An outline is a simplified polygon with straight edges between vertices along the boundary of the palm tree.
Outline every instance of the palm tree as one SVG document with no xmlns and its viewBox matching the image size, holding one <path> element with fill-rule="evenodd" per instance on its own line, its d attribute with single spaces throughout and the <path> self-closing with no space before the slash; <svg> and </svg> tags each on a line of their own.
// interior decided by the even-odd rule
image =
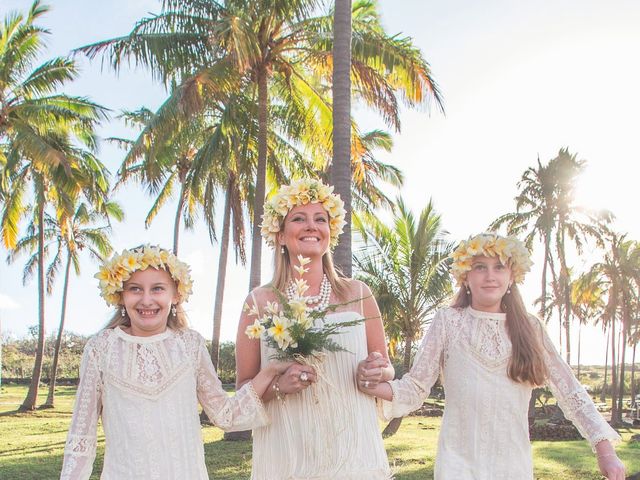
<svg viewBox="0 0 640 480">
<path fill-rule="evenodd" d="M 270 155 L 268 140 L 273 109 L 285 104 L 289 111 L 287 130 L 304 130 L 310 152 L 330 152 L 330 135 L 325 134 L 332 107 L 323 94 L 324 84 L 330 84 L 333 40 L 329 36 L 333 15 L 311 16 L 317 5 L 317 0 L 279 0 L 266 2 L 257 0 L 237 0 L 224 3 L 176 0 L 164 0 L 161 14 L 140 21 L 128 36 L 102 42 L 82 48 L 90 57 L 105 51 L 116 70 L 127 57 L 150 67 L 155 75 L 166 83 L 174 79 L 186 78 L 203 69 L 222 63 L 233 69 L 251 84 L 248 90 L 257 97 L 257 147 L 255 191 L 253 197 L 253 223 L 250 283 L 251 289 L 260 283 L 261 239 L 259 226 L 266 189 L 267 161 Z M 351 65 L 355 94 L 379 111 L 387 123 L 399 127 L 397 92 L 409 106 L 424 104 L 431 92 L 440 105 L 440 97 L 427 64 L 409 39 L 386 35 L 377 16 L 375 3 L 362 1 L 354 5 L 354 53 Z"/>
<path fill-rule="evenodd" d="M 9 14 L 0 28 L 0 143 L 3 147 L 1 181 L 3 205 L 0 227 L 4 246 L 10 250 L 15 247 L 19 232 L 19 223 L 30 207 L 24 203 L 28 187 L 32 186 L 38 230 L 38 301 L 39 321 L 38 342 L 31 383 L 26 397 L 20 410 L 34 410 L 41 373 L 44 348 L 44 320 L 45 294 L 44 251 L 45 209 L 48 204 L 54 205 L 58 219 L 69 213 L 81 193 L 100 210 L 102 200 L 109 188 L 105 167 L 90 153 L 96 146 L 94 127 L 99 120 L 105 117 L 105 109 L 83 98 L 53 93 L 57 88 L 76 77 L 77 72 L 74 61 L 58 57 L 34 68 L 33 64 L 43 48 L 43 38 L 48 32 L 33 23 L 49 10 L 35 0 L 26 16 L 17 13 Z"/>
<path fill-rule="evenodd" d="M 47 293 L 50 295 L 65 254 L 66 258 L 64 273 L 60 322 L 54 349 L 54 355 L 49 380 L 49 387 L 47 399 L 41 408 L 53 408 L 55 399 L 55 388 L 58 362 L 66 314 L 67 298 L 71 267 L 73 265 L 76 275 L 80 275 L 80 253 L 85 249 L 94 260 L 103 261 L 113 250 L 109 236 L 111 232 L 111 224 L 95 227 L 96 221 L 113 219 L 121 221 L 124 215 L 119 205 L 114 202 L 107 202 L 102 211 L 91 210 L 87 204 L 82 202 L 75 211 L 72 217 L 65 217 L 62 224 L 49 215 L 45 215 L 45 238 L 47 242 L 44 251 L 47 258 L 50 249 L 55 249 L 55 253 L 47 269 Z M 9 263 L 15 261 L 18 256 L 26 253 L 31 254 L 24 269 L 23 284 L 26 284 L 38 262 L 38 247 L 37 226 L 32 222 L 27 231 L 27 235 L 18 241 L 16 246 L 11 252 L 8 258 Z"/>
<path fill-rule="evenodd" d="M 577 378 L 580 379 L 580 373 L 581 365 L 580 358 L 581 350 L 580 327 L 595 321 L 603 315 L 605 305 L 604 300 L 604 292 L 597 276 L 592 272 L 588 272 L 581 275 L 571 283 L 571 302 L 573 314 L 578 318 L 579 324 L 578 351 L 578 363 Z"/>
<path fill-rule="evenodd" d="M 631 293 L 634 287 L 633 283 L 640 277 L 640 249 L 636 243 L 628 240 L 607 228 L 601 226 L 603 233 L 599 242 L 607 248 L 603 261 L 595 264 L 591 269 L 595 274 L 600 275 L 601 280 L 607 291 L 608 301 L 605 312 L 611 331 L 611 355 L 612 363 L 611 368 L 612 390 L 612 423 L 621 423 L 624 391 L 625 355 L 628 336 L 631 331 L 632 319 L 631 314 L 635 301 Z M 620 328 L 621 346 L 619 353 L 620 363 L 620 371 L 617 370 L 616 353 L 616 318 L 621 318 L 622 324 Z"/>
<path fill-rule="evenodd" d="M 499 217 L 489 226 L 489 230 L 496 230 L 506 224 L 507 234 L 518 236 L 523 236 L 525 244 L 531 250 L 535 239 L 539 238 L 542 242 L 544 247 L 540 302 L 540 317 L 544 319 L 548 318 L 548 310 L 546 304 L 548 297 L 547 291 L 548 277 L 547 269 L 553 261 L 551 254 L 552 234 L 555 223 L 555 181 L 553 173 L 548 165 L 543 165 L 538 158 L 536 167 L 529 167 L 522 176 L 517 185 L 520 192 L 516 198 L 516 211 L 505 214 Z"/>
<path fill-rule="evenodd" d="M 446 232 L 442 230 L 440 215 L 436 213 L 431 200 L 421 212 L 417 220 L 400 197 L 397 201 L 397 210 L 394 214 L 392 227 L 385 226 L 376 216 L 369 216 L 364 223 L 354 223 L 365 243 L 365 247 L 354 258 L 359 277 L 369 285 L 379 305 L 386 332 L 392 344 L 404 342 L 403 368 L 405 372 L 410 370 L 412 349 L 415 341 L 419 339 L 432 314 L 452 293 L 447 259 L 452 250 L 452 245 L 443 239 Z M 389 424 L 385 430 L 385 435 L 393 435 L 399 426 L 401 419 L 397 419 Z"/>
<path fill-rule="evenodd" d="M 174 221 L 173 238 L 173 252 L 178 255 L 180 227 L 183 222 L 187 229 L 194 227 L 197 207 L 204 203 L 190 186 L 194 184 L 188 181 L 194 157 L 204 142 L 207 134 L 207 127 L 200 121 L 202 117 L 194 117 L 192 121 L 175 129 L 168 138 L 158 138 L 153 129 L 160 123 L 156 117 L 164 113 L 162 106 L 157 114 L 145 108 L 132 112 L 123 112 L 122 116 L 128 124 L 144 128 L 136 141 L 118 138 L 109 139 L 127 148 L 128 152 L 118 171 L 119 177 L 117 186 L 134 180 L 144 186 L 149 194 L 156 197 L 145 219 L 145 227 L 149 227 L 161 209 L 172 197 L 177 185 L 178 191 L 178 199 Z M 210 233 L 214 232 L 214 225 L 207 223 Z"/>
<path fill-rule="evenodd" d="M 516 211 L 502 215 L 491 224 L 489 228 L 495 230 L 506 224 L 508 234 L 517 235 L 524 235 L 525 242 L 530 249 L 536 237 L 540 238 L 544 246 L 540 304 L 540 316 L 545 319 L 547 292 L 547 267 L 551 270 L 553 281 L 554 297 L 564 300 L 557 305 L 560 316 L 561 330 L 564 326 L 565 355 L 568 364 L 571 359 L 570 334 L 571 294 L 569 268 L 566 258 L 569 240 L 580 254 L 586 237 L 596 237 L 598 233 L 593 224 L 598 221 L 606 222 L 612 218 L 611 213 L 601 211 L 599 220 L 595 215 L 576 206 L 573 199 L 576 179 L 584 169 L 585 162 L 577 159 L 576 155 L 570 154 L 567 148 L 561 148 L 557 156 L 544 165 L 538 159 L 537 167 L 527 169 L 518 183 L 520 192 L 516 198 Z M 552 255 L 554 249 L 560 268 L 556 273 Z"/>
</svg>

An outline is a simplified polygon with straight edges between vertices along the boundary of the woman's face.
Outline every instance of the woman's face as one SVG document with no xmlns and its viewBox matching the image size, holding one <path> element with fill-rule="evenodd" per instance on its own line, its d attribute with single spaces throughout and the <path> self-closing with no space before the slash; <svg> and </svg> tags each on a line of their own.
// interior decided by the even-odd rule
<svg viewBox="0 0 640 480">
<path fill-rule="evenodd" d="M 471 292 L 471 307 L 477 310 L 491 312 L 500 312 L 502 300 L 512 282 L 512 273 L 510 267 L 502 264 L 498 257 L 475 256 L 473 259 L 471 270 L 467 273 L 466 285 Z"/>
<path fill-rule="evenodd" d="M 328 251 L 330 239 L 330 230 L 328 213 L 320 203 L 312 203 L 304 205 L 298 206 L 291 209 L 285 218 L 283 228 L 278 235 L 278 239 L 279 245 L 286 247 L 289 252 L 290 258 L 300 255 L 311 258 L 316 257 L 321 257 Z"/>
<path fill-rule="evenodd" d="M 131 334 L 139 336 L 151 336 L 165 331 L 172 304 L 176 304 L 178 300 L 176 285 L 169 273 L 164 270 L 150 267 L 144 270 L 135 271 L 124 284 L 122 295 L 122 301 L 131 322 Z"/>
</svg>

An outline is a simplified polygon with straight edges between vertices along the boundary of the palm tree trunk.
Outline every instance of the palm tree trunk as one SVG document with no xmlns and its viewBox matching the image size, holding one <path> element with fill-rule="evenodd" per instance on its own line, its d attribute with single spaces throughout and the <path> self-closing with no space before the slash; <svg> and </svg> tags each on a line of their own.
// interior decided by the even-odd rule
<svg viewBox="0 0 640 480">
<path fill-rule="evenodd" d="M 412 338 L 406 334 L 405 348 L 403 362 L 404 375 L 409 371 L 411 366 L 411 362 Z M 382 436 L 386 438 L 395 434 L 398 430 L 402 422 L 402 417 L 397 417 L 399 418 L 394 418 L 390 421 L 382 432 Z"/>
<path fill-rule="evenodd" d="M 225 200 L 222 233 L 220 247 L 220 254 L 218 266 L 217 284 L 215 298 L 213 322 L 213 331 L 211 357 L 213 365 L 217 369 L 219 358 L 219 350 L 222 306 L 224 295 L 226 271 L 228 255 L 230 232 L 231 202 L 232 188 L 230 179 L 228 185 Z"/>
<path fill-rule="evenodd" d="M 613 316 L 611 320 L 611 357 L 612 361 L 611 368 L 611 392 L 612 400 L 611 421 L 614 425 L 619 422 L 617 411 L 617 383 L 616 360 L 616 350 L 615 345 L 616 341 L 615 320 L 615 316 Z"/>
<path fill-rule="evenodd" d="M 256 173 L 255 193 L 253 213 L 252 232 L 252 241 L 249 290 L 252 290 L 260 285 L 261 281 L 261 249 L 262 245 L 261 228 L 261 222 L 264 209 L 264 205 L 266 186 L 267 138 L 268 116 L 268 76 L 267 72 L 263 67 L 257 70 L 258 88 L 258 157 Z"/>
<path fill-rule="evenodd" d="M 623 403 L 625 392 L 625 358 L 626 354 L 627 334 L 628 316 L 625 312 L 623 315 L 623 323 L 621 333 L 622 338 L 621 342 L 620 355 L 620 371 L 618 395 L 618 410 L 620 417 L 620 421 L 622 421 Z M 622 311 L 627 311 L 626 306 Z"/>
<path fill-rule="evenodd" d="M 39 325 L 37 346 L 33 371 L 30 384 L 27 395 L 19 409 L 21 411 L 31 411 L 35 409 L 37 398 L 39 384 L 41 376 L 45 342 L 45 292 L 44 253 L 44 219 L 45 197 L 44 191 L 40 191 L 38 197 L 38 216 L 38 315 Z"/>
<path fill-rule="evenodd" d="M 633 406 L 635 403 L 636 392 L 635 371 L 636 349 L 638 343 L 636 342 L 633 346 L 632 354 L 631 375 L 631 400 Z"/>
<path fill-rule="evenodd" d="M 351 122 L 350 114 L 351 104 L 351 86 L 350 77 L 351 55 L 351 30 L 352 0 L 336 0 L 335 5 L 333 25 L 334 31 L 333 58 L 333 157 L 330 172 L 330 183 L 334 184 L 336 193 L 338 193 L 345 204 L 346 213 L 345 217 L 346 223 L 340 241 L 334 253 L 335 262 L 345 276 L 352 277 L 351 214 Z"/>
<path fill-rule="evenodd" d="M 67 297 L 72 255 L 69 252 L 65 271 L 60 323 L 55 345 L 53 363 L 51 369 L 50 379 L 47 399 L 41 408 L 53 408 L 55 399 L 55 389 L 59 356 L 60 349 L 64 327 L 66 312 Z"/>
<path fill-rule="evenodd" d="M 578 327 L 578 343 L 577 364 L 577 378 L 579 382 L 580 380 L 581 368 L 581 323 L 579 320 Z"/>
<path fill-rule="evenodd" d="M 603 387 L 601 392 L 600 399 L 601 402 L 605 402 L 606 398 L 607 379 L 608 369 L 608 360 L 609 344 L 609 340 L 610 332 L 608 328 L 607 330 L 605 360 L 604 374 L 604 378 Z"/>
<path fill-rule="evenodd" d="M 174 221 L 173 250 L 174 255 L 178 254 L 179 237 L 180 231 L 180 226 L 182 217 L 182 213 L 184 206 L 184 202 L 185 186 L 184 182 L 181 182 L 181 186 L 177 209 Z"/>
<path fill-rule="evenodd" d="M 540 319 L 546 323 L 546 307 L 547 285 L 547 269 L 549 260 L 550 250 L 549 243 L 550 241 L 548 232 L 545 236 L 545 245 L 543 266 L 542 273 L 541 296 L 541 300 Z"/>
</svg>

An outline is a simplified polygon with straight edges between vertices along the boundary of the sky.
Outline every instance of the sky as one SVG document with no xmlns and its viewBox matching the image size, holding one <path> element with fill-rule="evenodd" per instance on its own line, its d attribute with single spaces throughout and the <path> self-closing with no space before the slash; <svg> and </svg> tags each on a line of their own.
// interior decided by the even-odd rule
<svg viewBox="0 0 640 480">
<path fill-rule="evenodd" d="M 394 147 L 391 153 L 379 152 L 378 157 L 401 168 L 406 178 L 401 196 L 418 213 L 432 198 L 453 241 L 485 230 L 492 220 L 513 208 L 519 176 L 539 159 L 545 163 L 565 147 L 588 163 L 577 190 L 577 203 L 595 209 L 608 209 L 616 215 L 615 229 L 640 240 L 640 224 L 637 219 L 637 182 L 640 177 L 638 118 L 640 110 L 640 29 L 640 3 L 634 0 L 541 0 L 534 2 L 515 2 L 507 0 L 380 0 L 381 18 L 388 32 L 411 37 L 427 59 L 444 98 L 445 114 L 435 109 L 403 110 L 401 132 L 394 132 Z M 48 2 L 52 9 L 40 22 L 51 30 L 46 58 L 67 54 L 72 48 L 126 34 L 140 18 L 160 11 L 160 0 L 55 0 Z M 82 75 L 65 89 L 65 93 L 87 96 L 112 110 L 113 120 L 100 128 L 101 137 L 136 135 L 115 118 L 121 110 L 159 107 L 166 93 L 144 68 L 126 67 L 117 76 L 106 65 L 77 56 Z M 192 327 L 211 338 L 218 246 L 211 244 L 202 222 L 195 229 L 181 234 L 180 257 L 191 265 L 195 283 L 194 294 L 186 307 Z M 174 204 L 169 204 L 147 230 L 143 222 L 152 200 L 140 189 L 133 186 L 117 190 L 116 198 L 124 207 L 127 220 L 114 226 L 113 242 L 117 250 L 148 242 L 171 247 Z M 20 336 L 37 323 L 37 286 L 34 278 L 23 287 L 21 280 L 25 257 L 8 266 L 4 261 L 7 251 L 0 248 L 0 316 L 2 332 Z M 110 312 L 99 296 L 93 276 L 98 267 L 85 258 L 81 275 L 71 280 L 66 328 L 80 334 L 94 334 L 105 324 Z M 243 300 L 248 288 L 248 268 L 230 264 L 223 313 L 222 340 L 233 340 Z M 600 327 L 583 329 L 582 364 L 604 364 L 604 349 Z M 46 332 L 53 332 L 58 326 L 62 283 L 60 278 L 46 305 Z M 539 247 L 533 257 L 535 264 L 522 289 L 526 301 L 531 302 L 539 293 L 541 259 Z M 119 166 L 125 153 L 103 141 L 99 157 L 113 173 Z M 353 112 L 363 129 L 386 128 L 379 117 L 356 104 Z M 24 0 L 0 0 L 0 16 L 14 10 L 26 10 L 32 2 Z M 572 260 L 579 272 L 597 258 L 597 252 L 587 251 Z M 263 280 L 270 278 L 270 254 L 265 246 Z M 552 339 L 558 335 L 555 321 L 548 326 Z"/>
</svg>

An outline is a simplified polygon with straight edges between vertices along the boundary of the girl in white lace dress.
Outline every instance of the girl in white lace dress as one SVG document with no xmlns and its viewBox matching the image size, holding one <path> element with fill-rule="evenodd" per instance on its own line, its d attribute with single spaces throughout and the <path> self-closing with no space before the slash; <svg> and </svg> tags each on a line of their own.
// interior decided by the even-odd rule
<svg viewBox="0 0 640 480">
<path fill-rule="evenodd" d="M 271 424 L 253 430 L 252 480 L 380 480 L 392 478 L 379 429 L 374 399 L 358 391 L 354 376 L 359 366 L 367 357 L 372 367 L 368 373 L 371 383 L 393 378 L 393 369 L 389 365 L 383 328 L 377 306 L 366 285 L 354 280 L 339 277 L 333 267 L 330 247 L 336 244 L 343 225 L 344 213 L 342 202 L 332 189 L 315 180 L 303 179 L 282 188 L 265 206 L 263 221 L 263 236 L 274 249 L 275 271 L 271 284 L 254 290 L 247 298 L 247 311 L 257 308 L 261 315 L 268 302 L 278 301 L 274 288 L 286 294 L 294 276 L 293 267 L 297 266 L 299 254 L 310 259 L 304 278 L 309 286 L 307 304 L 312 308 L 356 299 L 341 311 L 327 315 L 323 322 L 343 322 L 364 317 L 368 321 L 342 330 L 332 338 L 348 351 L 327 352 L 319 373 L 308 365 L 294 364 L 282 375 L 276 378 L 263 398 Z M 255 319 L 246 311 L 240 319 L 237 341 L 237 380 L 239 385 L 251 380 L 264 368 L 273 352 L 263 340 L 248 339 L 245 331 Z"/>
<path fill-rule="evenodd" d="M 452 306 L 437 312 L 416 356 L 411 371 L 401 379 L 367 388 L 360 383 L 361 390 L 384 400 L 381 404 L 384 416 L 391 418 L 403 416 L 420 407 L 440 373 L 446 396 L 446 405 L 439 438 L 435 474 L 436 480 L 532 480 L 533 472 L 527 413 L 532 390 L 535 385 L 548 384 L 564 413 L 590 443 L 596 455 L 601 472 L 611 480 L 624 480 L 624 468 L 611 445 L 621 439 L 597 411 L 588 395 L 559 355 L 538 320 L 527 314 L 516 284 L 522 281 L 530 266 L 529 254 L 524 245 L 513 237 L 503 237 L 493 234 L 482 234 L 462 243 L 453 254 L 452 272 L 461 287 Z"/>
<path fill-rule="evenodd" d="M 260 397 L 277 373 L 287 368 L 289 364 L 271 364 L 232 397 L 223 390 L 201 335 L 188 328 L 181 304 L 191 292 L 191 281 L 188 267 L 168 251 L 155 247 L 143 246 L 115 256 L 103 265 L 99 273 L 101 294 L 109 304 L 117 306 L 118 310 L 106 328 L 89 340 L 84 351 L 72 420 L 66 444 L 61 480 L 85 480 L 90 477 L 96 452 L 96 427 L 101 416 L 105 437 L 105 453 L 101 480 L 208 480 L 198 410 L 199 402 L 212 422 L 223 429 L 244 429 L 266 424 L 267 418 Z"/>
</svg>

